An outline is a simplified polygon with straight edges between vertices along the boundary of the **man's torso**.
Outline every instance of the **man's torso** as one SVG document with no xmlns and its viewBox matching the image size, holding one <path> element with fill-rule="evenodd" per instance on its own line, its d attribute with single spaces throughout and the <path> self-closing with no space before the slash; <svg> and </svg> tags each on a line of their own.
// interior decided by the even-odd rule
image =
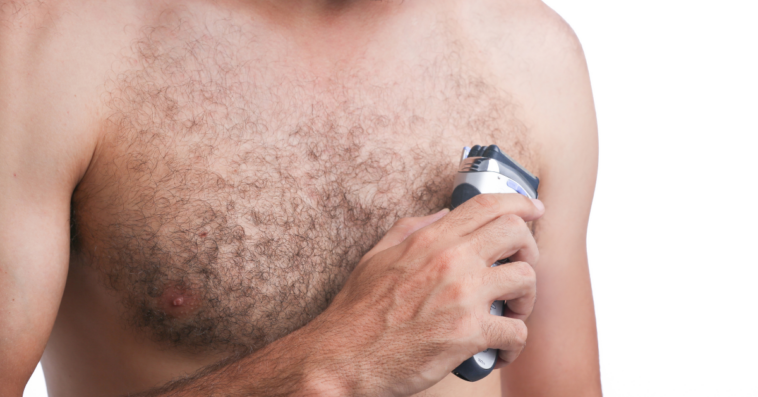
<svg viewBox="0 0 758 397">
<path fill-rule="evenodd" d="M 154 10 L 148 6 L 144 23 L 126 27 L 134 32 L 126 47 L 113 50 L 117 60 L 102 85 L 95 154 L 72 199 L 72 250 L 67 289 L 45 359 L 51 364 L 52 391 L 88 390 L 79 379 L 108 378 L 97 391 L 122 393 L 141 390 L 193 371 L 236 350 L 258 348 L 301 327 L 325 309 L 360 258 L 399 217 L 426 215 L 446 206 L 462 145 L 495 143 L 534 171 L 537 161 L 524 123 L 518 119 L 518 102 L 508 92 L 500 71 L 449 8 L 426 13 L 400 12 L 385 19 L 392 23 L 366 23 L 363 31 L 336 24 L 310 36 L 269 14 L 237 14 L 220 6 L 192 5 Z"/>
</svg>

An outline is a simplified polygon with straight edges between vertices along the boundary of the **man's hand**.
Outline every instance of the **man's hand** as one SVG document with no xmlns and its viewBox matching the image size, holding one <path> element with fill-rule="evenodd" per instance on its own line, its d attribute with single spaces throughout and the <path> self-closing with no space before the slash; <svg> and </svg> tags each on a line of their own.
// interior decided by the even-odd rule
<svg viewBox="0 0 758 397">
<path fill-rule="evenodd" d="M 440 380 L 464 360 L 487 348 L 500 348 L 500 359 L 506 364 L 514 361 L 526 344 L 527 330 L 524 321 L 532 311 L 536 292 L 535 273 L 532 268 L 539 256 L 536 243 L 526 223 L 540 217 L 545 209 L 541 203 L 515 194 L 478 195 L 447 215 L 445 211 L 422 218 L 407 218 L 399 220 L 386 235 L 360 262 L 344 287 L 327 310 L 307 327 L 317 341 L 317 354 L 331 363 L 348 395 L 407 395 L 426 389 Z M 494 300 L 507 300 L 506 317 L 490 315 L 489 309 Z M 512 262 L 494 268 L 490 265 L 502 258 L 511 258 Z"/>
</svg>

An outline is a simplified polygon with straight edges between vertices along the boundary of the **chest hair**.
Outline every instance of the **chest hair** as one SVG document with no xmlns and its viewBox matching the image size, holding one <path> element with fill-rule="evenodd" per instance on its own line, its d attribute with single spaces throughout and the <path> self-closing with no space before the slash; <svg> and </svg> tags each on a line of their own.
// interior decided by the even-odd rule
<svg viewBox="0 0 758 397">
<path fill-rule="evenodd" d="M 90 172 L 74 194 L 75 249 L 85 259 L 82 265 L 96 270 L 111 290 L 122 298 L 124 320 L 157 341 L 189 349 L 258 348 L 302 326 L 324 310 L 361 257 L 399 217 L 425 215 L 446 206 L 461 145 L 497 143 L 523 161 L 528 157 L 520 124 L 515 120 L 509 100 L 450 43 L 450 50 L 410 63 L 398 62 L 391 73 L 376 73 L 364 65 L 336 75 L 317 76 L 288 65 L 291 54 L 274 51 L 266 42 L 232 24 L 213 34 L 177 24 L 149 29 L 133 47 L 127 68 L 111 80 L 106 101 L 110 114 L 103 127 L 103 139 Z"/>
</svg>

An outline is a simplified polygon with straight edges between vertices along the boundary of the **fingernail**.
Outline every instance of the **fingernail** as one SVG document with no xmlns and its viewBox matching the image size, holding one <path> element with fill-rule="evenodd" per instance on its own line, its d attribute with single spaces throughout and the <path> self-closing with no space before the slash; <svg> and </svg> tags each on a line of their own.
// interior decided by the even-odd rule
<svg viewBox="0 0 758 397">
<path fill-rule="evenodd" d="M 533 203 L 541 212 L 545 210 L 544 204 L 538 199 L 531 199 Z"/>
</svg>

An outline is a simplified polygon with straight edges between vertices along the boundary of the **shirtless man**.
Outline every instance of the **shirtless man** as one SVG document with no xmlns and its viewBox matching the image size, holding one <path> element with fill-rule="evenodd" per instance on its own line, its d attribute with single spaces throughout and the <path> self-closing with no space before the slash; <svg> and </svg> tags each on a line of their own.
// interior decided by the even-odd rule
<svg viewBox="0 0 758 397">
<path fill-rule="evenodd" d="M 51 396 L 110 396 L 139 393 L 152 396 L 265 395 L 591 396 L 600 394 L 595 323 L 584 241 L 597 167 L 596 123 L 587 71 L 580 45 L 568 26 L 539 0 L 489 1 L 102 1 L 64 0 L 52 2 L 4 0 L 0 5 L 0 324 L 0 396 L 19 396 L 40 357 Z M 483 195 L 446 214 L 461 146 L 495 143 L 541 178 L 540 203 L 515 195 Z M 486 347 L 501 348 L 501 369 L 479 382 L 469 384 L 449 374 L 461 361 Z M 488 316 L 489 300 L 509 299 L 507 317 Z M 515 262 L 492 269 L 487 264 L 508 256 Z M 540 296 L 531 316 L 536 281 Z"/>
</svg>

